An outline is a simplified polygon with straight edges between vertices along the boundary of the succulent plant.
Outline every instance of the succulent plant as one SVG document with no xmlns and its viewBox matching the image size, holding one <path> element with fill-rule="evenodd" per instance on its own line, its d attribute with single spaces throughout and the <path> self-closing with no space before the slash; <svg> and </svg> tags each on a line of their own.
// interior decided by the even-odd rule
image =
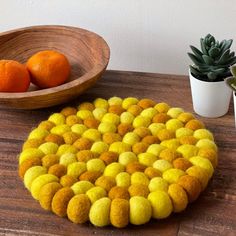
<svg viewBox="0 0 236 236">
<path fill-rule="evenodd" d="M 188 53 L 189 57 L 190 57 L 194 64 L 195 65 L 190 66 L 190 70 L 194 77 L 200 80 L 209 81 L 221 81 L 225 78 L 231 75 L 230 70 L 230 66 L 236 63 L 236 57 L 234 52 L 230 52 L 230 48 L 232 44 L 233 40 L 231 39 L 227 40 L 223 40 L 220 42 L 215 40 L 214 36 L 209 34 L 204 37 L 200 39 L 201 49 L 200 50 L 193 46 L 190 47 L 193 53 Z"/>
<path fill-rule="evenodd" d="M 231 68 L 230 66 L 230 70 L 232 75 L 233 76 L 226 78 L 226 80 L 225 80 L 228 86 L 235 92 L 236 92 L 236 66 L 232 66 Z"/>
</svg>

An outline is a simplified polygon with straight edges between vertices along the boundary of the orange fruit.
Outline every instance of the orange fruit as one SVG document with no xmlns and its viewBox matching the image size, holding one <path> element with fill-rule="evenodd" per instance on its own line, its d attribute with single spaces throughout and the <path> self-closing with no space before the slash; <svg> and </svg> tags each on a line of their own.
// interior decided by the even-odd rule
<svg viewBox="0 0 236 236">
<path fill-rule="evenodd" d="M 16 61 L 12 60 L 0 60 L 0 92 L 24 92 L 28 90 L 30 83 L 30 76 L 26 67 L 26 66 Z"/>
<path fill-rule="evenodd" d="M 50 50 L 44 50 L 46 51 L 41 51 L 33 55 L 28 59 L 27 63 L 27 67 L 30 73 L 31 77 L 31 82 L 41 88 L 49 88 L 57 86 L 62 84 L 68 79 L 70 72 L 70 65 L 66 57 L 62 54 L 56 51 Z"/>
</svg>

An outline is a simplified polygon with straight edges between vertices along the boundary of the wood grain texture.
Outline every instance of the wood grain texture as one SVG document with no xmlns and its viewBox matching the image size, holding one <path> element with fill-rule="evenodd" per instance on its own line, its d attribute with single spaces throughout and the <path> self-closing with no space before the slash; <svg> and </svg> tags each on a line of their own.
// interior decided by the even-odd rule
<svg viewBox="0 0 236 236">
<path fill-rule="evenodd" d="M 92 32 L 79 28 L 64 26 L 34 26 L 6 32 L 0 34 L 0 59 L 5 59 L 16 60 L 22 63 L 24 63 L 35 53 L 42 50 L 55 50 L 64 54 L 68 59 L 71 66 L 71 72 L 69 80 L 64 84 L 56 87 L 40 90 L 31 84 L 29 91 L 22 93 L 0 93 L 0 105 L 8 107 L 10 106 L 15 108 L 24 109 L 41 108 L 59 104 L 72 99 L 78 96 L 95 83 L 101 76 L 105 70 L 109 61 L 110 53 L 109 47 L 102 37 Z"/>
<path fill-rule="evenodd" d="M 24 187 L 22 182 L 17 175 L 17 156 L 20 151 L 23 142 L 32 128 L 36 126 L 40 121 L 46 119 L 51 113 L 59 111 L 64 105 L 57 106 L 49 109 L 43 109 L 27 111 L 10 109 L 0 108 L 0 235 L 118 235 L 162 235 L 166 236 L 171 235 L 179 235 L 183 236 L 192 235 L 236 235 L 236 144 L 236 130 L 234 126 L 233 106 L 231 102 L 229 111 L 224 117 L 213 119 L 197 117 L 205 123 L 207 127 L 214 133 L 215 139 L 219 147 L 219 164 L 207 188 L 200 196 L 197 201 L 189 205 L 185 211 L 180 214 L 173 214 L 167 219 L 158 221 L 154 220 L 143 226 L 134 226 L 130 225 L 124 229 L 116 229 L 112 227 L 96 228 L 89 223 L 82 225 L 76 225 L 64 218 L 60 218 L 53 214 L 42 209 L 38 203 L 31 197 L 29 192 Z M 94 87 L 90 89 L 76 100 L 65 105 L 77 105 L 80 101 L 91 100 L 97 97 L 101 97 L 108 98 L 115 95 L 123 97 L 134 96 L 141 98 L 145 97 L 153 99 L 157 102 L 165 101 L 174 107 L 179 106 L 188 111 L 193 112 L 192 107 L 190 90 L 188 78 L 184 76 L 167 75 L 129 72 L 107 71 L 101 80 L 98 81 Z"/>
</svg>

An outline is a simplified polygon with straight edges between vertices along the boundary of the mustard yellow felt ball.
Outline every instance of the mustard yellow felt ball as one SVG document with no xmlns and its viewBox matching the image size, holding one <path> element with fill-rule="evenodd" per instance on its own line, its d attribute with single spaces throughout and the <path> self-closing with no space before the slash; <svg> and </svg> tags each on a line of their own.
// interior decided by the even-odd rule
<svg viewBox="0 0 236 236">
<path fill-rule="evenodd" d="M 94 107 L 93 103 L 89 102 L 81 102 L 83 103 L 79 104 L 78 108 L 77 106 L 78 110 L 86 110 L 93 111 L 95 109 L 95 105 Z"/>
<path fill-rule="evenodd" d="M 61 125 L 65 123 L 65 116 L 63 114 L 59 113 L 55 113 L 51 115 L 49 115 L 51 116 L 47 119 L 52 122 L 56 125 Z"/>
<path fill-rule="evenodd" d="M 149 184 L 148 187 L 151 193 L 152 192 L 159 190 L 162 191 L 166 191 L 167 193 L 168 189 L 169 183 L 164 179 L 161 177 L 155 177 L 151 179 Z"/>
<path fill-rule="evenodd" d="M 85 125 L 81 124 L 75 124 L 71 126 L 71 131 L 79 135 L 81 135 L 88 129 Z"/>
<path fill-rule="evenodd" d="M 33 157 L 36 157 L 41 159 L 45 154 L 39 149 L 35 148 L 31 148 L 27 149 L 22 152 L 21 153 L 19 157 L 19 164 L 22 164 L 24 161 Z"/>
<path fill-rule="evenodd" d="M 86 196 L 87 195 L 91 202 L 92 203 L 96 202 L 97 200 L 106 196 L 107 194 L 105 190 L 101 187 L 100 186 L 96 186 L 91 188 L 86 192 Z"/>
<path fill-rule="evenodd" d="M 109 147 L 109 145 L 102 141 L 96 141 L 98 142 L 94 142 L 90 150 L 95 153 L 100 154 L 104 152 L 108 151 Z"/>
<path fill-rule="evenodd" d="M 167 170 L 163 173 L 162 178 L 163 176 L 163 180 L 164 179 L 169 183 L 177 183 L 180 177 L 186 175 L 186 173 L 182 170 L 174 168 L 171 168 Z"/>
<path fill-rule="evenodd" d="M 170 118 L 171 120 L 171 117 L 165 113 L 157 113 L 157 114 L 153 116 L 152 121 L 155 123 L 164 123 L 162 124 L 166 123 Z"/>
<path fill-rule="evenodd" d="M 95 185 L 98 186 L 99 186 L 105 189 L 107 193 L 108 192 L 109 192 L 111 188 L 115 186 L 116 184 L 115 178 L 114 178 L 110 176 L 101 176 L 96 180 Z"/>
<path fill-rule="evenodd" d="M 111 188 L 108 194 L 109 198 L 113 200 L 113 199 L 117 198 L 124 199 L 129 199 L 130 195 L 129 197 L 129 193 L 127 189 L 128 188 L 117 186 L 115 186 Z"/>
<path fill-rule="evenodd" d="M 97 171 L 87 171 L 83 173 L 82 173 L 79 178 L 79 180 L 82 180 L 89 181 L 94 184 L 96 180 L 100 177 L 102 173 Z"/>
<path fill-rule="evenodd" d="M 113 113 L 119 116 L 126 110 L 120 105 L 113 105 L 109 107 L 108 110 L 109 113 Z"/>
<path fill-rule="evenodd" d="M 33 157 L 29 159 L 28 159 L 21 163 L 21 165 L 19 165 L 18 172 L 21 179 L 25 178 L 24 177 L 25 172 L 31 167 L 34 166 L 40 166 L 41 164 L 41 159 L 37 157 Z"/>
<path fill-rule="evenodd" d="M 182 113 L 177 117 L 178 119 L 179 120 L 184 123 L 186 123 L 191 120 L 195 118 L 194 117 L 193 114 L 192 114 L 188 112 L 184 112 Z"/>
<path fill-rule="evenodd" d="M 67 175 L 65 175 L 61 177 L 60 180 L 60 184 L 64 187 L 71 187 L 73 184 L 77 182 L 77 178 L 73 177 L 75 176 Z"/>
<path fill-rule="evenodd" d="M 135 225 L 141 225 L 147 223 L 150 219 L 152 215 L 152 208 L 150 202 L 145 197 L 139 196 L 134 196 L 132 197 L 131 197 L 129 202 L 130 204 L 130 223 L 134 224 Z"/>
<path fill-rule="evenodd" d="M 47 142 L 42 144 L 37 148 L 40 150 L 46 155 L 49 154 L 54 154 L 56 153 L 58 149 L 58 145 L 55 143 L 51 142 Z"/>
<path fill-rule="evenodd" d="M 96 158 L 94 159 L 89 160 L 86 164 L 87 166 L 87 170 L 90 171 L 96 171 L 103 172 L 105 168 L 105 164 L 104 163 L 101 159 Z"/>
<path fill-rule="evenodd" d="M 166 128 L 165 124 L 161 123 L 153 123 L 148 126 L 148 127 L 152 134 L 152 135 L 157 136 L 160 130 L 165 129 Z"/>
<path fill-rule="evenodd" d="M 109 225 L 110 223 L 110 209 L 111 201 L 108 197 L 104 197 L 98 200 L 94 203 L 93 204 L 90 209 L 89 216 L 90 222 L 94 225 L 99 227 L 103 227 Z"/>
<path fill-rule="evenodd" d="M 138 105 L 144 109 L 151 107 L 152 107 L 156 104 L 155 103 L 152 99 L 144 98 L 145 99 L 141 99 L 137 104 Z"/>
<path fill-rule="evenodd" d="M 146 175 L 142 172 L 136 172 L 132 174 L 131 177 L 131 182 L 132 186 L 134 184 L 140 184 L 148 186 L 149 184 L 149 180 Z"/>
<path fill-rule="evenodd" d="M 107 109 L 109 105 L 107 100 L 102 98 L 99 98 L 95 99 L 93 103 L 94 103 L 95 108 L 102 108 Z"/>
<path fill-rule="evenodd" d="M 155 178 L 153 177 L 158 177 L 162 176 L 162 173 L 158 170 L 152 167 L 147 167 L 144 172 L 145 175 L 150 179 Z"/>
<path fill-rule="evenodd" d="M 192 136 L 194 132 L 193 130 L 188 128 L 183 127 L 176 130 L 176 138 L 180 138 L 186 136 Z"/>
<path fill-rule="evenodd" d="M 137 116 L 138 115 L 142 112 L 142 108 L 140 106 L 136 105 L 132 105 L 128 107 L 127 111 L 133 115 L 133 116 Z"/>
<path fill-rule="evenodd" d="M 160 113 L 167 113 L 170 108 L 170 107 L 167 103 L 163 102 L 159 103 L 158 103 L 153 107 Z"/>
<path fill-rule="evenodd" d="M 39 199 L 39 195 L 41 187 L 48 183 L 54 182 L 58 182 L 60 180 L 57 177 L 51 174 L 44 174 L 42 175 L 41 175 L 34 179 L 31 185 L 31 186 L 30 190 L 33 197 L 34 198 L 37 200 Z"/>
<path fill-rule="evenodd" d="M 111 144 L 109 148 L 109 151 L 114 152 L 120 154 L 124 152 L 128 152 L 131 151 L 131 146 L 129 144 L 122 142 L 115 142 Z"/>
<path fill-rule="evenodd" d="M 42 163 L 42 166 L 46 167 L 47 169 L 54 165 L 55 163 L 56 165 L 59 161 L 60 157 L 58 155 L 52 154 L 48 154 L 46 155 L 41 159 Z"/>
<path fill-rule="evenodd" d="M 157 133 L 157 136 L 160 141 L 169 140 L 175 138 L 175 132 L 171 130 L 165 129 L 166 128 L 162 129 Z"/>
<path fill-rule="evenodd" d="M 94 129 L 87 129 L 82 135 L 82 137 L 86 138 L 92 141 L 100 141 L 101 139 L 101 134 L 98 130 Z"/>
<path fill-rule="evenodd" d="M 64 144 L 60 146 L 59 147 L 56 154 L 59 156 L 63 156 L 61 155 L 68 153 L 72 153 L 74 154 L 78 152 L 77 148 L 71 145 L 67 144 Z"/>
<path fill-rule="evenodd" d="M 70 175 L 76 177 L 74 178 L 78 178 L 81 174 L 87 170 L 86 165 L 86 163 L 82 162 L 72 162 L 74 163 L 70 163 L 67 167 L 67 175 Z"/>
<path fill-rule="evenodd" d="M 145 152 L 147 153 L 141 153 L 138 155 L 138 159 L 140 163 L 146 166 L 152 166 L 153 164 L 157 159 L 157 157 L 153 154 L 149 153 Z"/>
<path fill-rule="evenodd" d="M 115 176 L 121 172 L 123 172 L 125 168 L 124 167 L 123 165 L 117 162 L 114 162 L 106 166 L 103 175 L 104 173 L 104 177 L 105 176 L 117 177 Z"/>
<path fill-rule="evenodd" d="M 88 117 L 90 118 L 87 118 L 83 121 L 85 126 L 89 128 L 92 128 L 97 129 L 100 123 L 101 122 L 96 119 L 92 117 Z"/>
<path fill-rule="evenodd" d="M 107 165 L 114 162 L 117 162 L 119 155 L 117 153 L 109 151 L 105 152 L 104 152 L 98 157 L 103 161 L 105 161 L 103 162 Z"/>
<path fill-rule="evenodd" d="M 196 119 L 193 119 L 189 121 L 185 124 L 185 127 L 193 130 L 194 131 L 198 129 L 202 129 L 204 128 L 204 124 L 200 121 Z"/>
<path fill-rule="evenodd" d="M 135 117 L 134 115 L 129 112 L 125 111 L 127 112 L 123 112 L 120 116 L 120 122 L 126 124 L 132 124 Z"/>
<path fill-rule="evenodd" d="M 115 180 L 116 178 L 116 185 L 120 187 L 129 187 L 131 183 L 131 179 L 130 174 L 129 174 L 126 172 L 120 172 L 120 173 L 116 175 Z"/>
<path fill-rule="evenodd" d="M 138 160 L 137 156 L 132 152 L 124 152 L 119 155 L 119 160 L 118 160 L 120 164 L 123 164 L 121 165 L 125 166 L 130 163 Z"/>
<path fill-rule="evenodd" d="M 117 114 L 111 113 L 106 113 L 103 117 L 101 121 L 105 123 L 111 123 L 115 125 L 118 125 L 120 122 L 120 118 Z"/>
<path fill-rule="evenodd" d="M 121 123 L 120 123 L 117 128 L 117 131 L 120 136 L 124 136 L 127 132 L 129 132 L 133 130 L 133 126 L 131 124 Z"/>
<path fill-rule="evenodd" d="M 188 159 L 184 158 L 181 157 L 176 159 L 173 161 L 173 164 L 174 168 L 180 169 L 184 171 L 185 171 L 190 167 L 193 165 L 191 163 Z"/>
<path fill-rule="evenodd" d="M 135 143 L 133 146 L 132 144 L 132 149 L 133 153 L 137 154 L 136 155 L 146 152 L 147 149 L 149 145 L 147 144 L 149 143 L 143 142 L 139 142 Z"/>
<path fill-rule="evenodd" d="M 135 119 L 133 121 L 133 126 L 134 128 L 141 127 L 147 127 L 149 126 L 151 122 L 150 118 L 141 116 L 140 114 L 139 116 L 135 117 Z"/>
<path fill-rule="evenodd" d="M 144 109 L 141 113 L 140 115 L 148 118 L 151 119 L 155 116 L 158 112 L 155 108 L 151 107 Z"/>
<path fill-rule="evenodd" d="M 44 142 L 52 142 L 57 144 L 58 146 L 64 144 L 64 140 L 62 136 L 55 134 L 50 133 L 50 134 L 47 135 L 44 140 L 46 141 Z"/>
<path fill-rule="evenodd" d="M 138 99 L 134 97 L 128 97 L 124 99 L 123 98 L 122 107 L 127 110 L 129 107 L 129 106 L 134 105 L 138 103 Z"/>
<path fill-rule="evenodd" d="M 183 136 L 179 138 L 180 144 L 184 145 L 183 144 L 195 145 L 197 142 L 198 141 L 195 137 L 191 136 Z"/>
<path fill-rule="evenodd" d="M 85 194 L 87 191 L 93 187 L 95 186 L 90 182 L 88 181 L 83 180 L 85 181 L 79 181 L 75 183 L 71 186 L 71 188 L 73 191 L 75 195 L 81 194 Z"/>
<path fill-rule="evenodd" d="M 72 145 L 76 140 L 80 138 L 80 135 L 74 132 L 70 131 L 68 132 L 67 132 L 62 135 L 65 143 L 68 144 Z"/>
<path fill-rule="evenodd" d="M 49 133 L 47 130 L 39 128 L 35 128 L 37 129 L 33 129 L 30 133 L 28 137 L 28 139 L 44 139 Z"/>
<path fill-rule="evenodd" d="M 34 166 L 30 168 L 25 172 L 24 179 L 24 183 L 25 187 L 29 190 L 31 189 L 32 182 L 39 176 L 43 175 L 47 173 L 47 169 L 45 167 L 39 166 Z"/>
<path fill-rule="evenodd" d="M 172 163 L 173 161 L 179 157 L 181 157 L 181 155 L 177 152 L 173 150 L 167 148 L 163 150 L 162 150 L 159 155 L 159 158 L 162 159 L 166 160 Z"/>
<path fill-rule="evenodd" d="M 91 147 L 93 142 L 90 140 L 86 138 L 80 138 L 76 140 L 73 144 L 74 147 L 79 150 L 89 150 Z"/>
<path fill-rule="evenodd" d="M 77 111 L 77 109 L 73 107 L 66 107 L 62 109 L 60 113 L 66 117 L 71 115 L 75 115 Z"/>
<path fill-rule="evenodd" d="M 109 106 L 116 105 L 122 105 L 122 100 L 123 102 L 122 98 L 115 96 L 114 96 L 110 98 L 109 97 L 108 102 Z"/>
<path fill-rule="evenodd" d="M 169 161 L 161 159 L 158 160 L 157 160 L 153 163 L 153 167 L 161 172 L 163 172 L 173 167 L 173 166 Z"/>
<path fill-rule="evenodd" d="M 71 129 L 69 125 L 65 124 L 60 124 L 62 125 L 58 125 L 52 128 L 50 132 L 53 134 L 60 135 L 62 135 L 67 132 L 71 131 Z"/>
<path fill-rule="evenodd" d="M 199 151 L 197 155 L 200 156 L 207 158 L 212 164 L 213 168 L 215 168 L 217 166 L 218 162 L 217 152 L 214 149 L 210 148 L 203 148 L 199 149 Z"/>
<path fill-rule="evenodd" d="M 65 166 L 67 166 L 71 164 L 72 163 L 77 162 L 77 159 L 75 154 L 71 153 L 67 153 L 63 154 L 60 158 L 60 159 L 59 163 Z"/>
<path fill-rule="evenodd" d="M 173 118 L 176 118 L 183 112 L 185 111 L 181 108 L 175 107 L 173 107 L 168 110 L 167 115 L 168 115 Z"/>
<path fill-rule="evenodd" d="M 149 194 L 149 190 L 147 185 L 139 184 L 131 184 L 128 189 L 128 190 L 130 197 L 137 196 L 141 196 L 147 198 L 148 194 Z"/>
<path fill-rule="evenodd" d="M 140 138 L 136 133 L 132 132 L 129 132 L 125 134 L 123 138 L 122 142 L 126 143 L 132 146 L 133 145 L 138 142 L 139 142 Z"/>
<path fill-rule="evenodd" d="M 38 148 L 43 142 L 44 144 L 44 140 L 40 139 L 29 139 L 25 141 L 23 145 L 22 150 L 23 151 L 30 148 Z"/>
<path fill-rule="evenodd" d="M 102 134 L 109 133 L 115 133 L 117 128 L 116 129 L 116 125 L 112 123 L 106 122 L 101 122 L 98 127 L 98 129 Z"/>
<path fill-rule="evenodd" d="M 95 108 L 92 113 L 93 113 L 93 115 L 97 120 L 101 121 L 103 117 L 107 112 L 108 111 L 104 108 L 103 108 L 97 107 L 99 108 Z"/>
<path fill-rule="evenodd" d="M 183 123 L 177 119 L 173 119 L 175 118 L 168 120 L 166 123 L 166 128 L 169 130 L 175 131 L 178 130 L 178 129 L 183 127 Z"/>
<path fill-rule="evenodd" d="M 167 192 L 158 190 L 158 191 L 151 192 L 148 196 L 148 199 L 151 204 L 152 210 L 152 217 L 155 219 L 163 219 L 168 217 L 171 213 L 173 209 L 173 206 L 170 198 Z"/>
<path fill-rule="evenodd" d="M 57 164 L 51 165 L 48 169 L 48 173 L 51 174 L 52 174 L 58 177 L 59 178 L 60 178 L 65 175 L 66 175 L 67 171 L 67 170 L 66 166 L 56 163 Z"/>
<path fill-rule="evenodd" d="M 146 166 L 138 162 L 132 162 L 128 164 L 127 164 L 126 168 L 126 172 L 128 172 L 130 174 L 137 172 L 143 172 L 146 168 Z"/>
<path fill-rule="evenodd" d="M 40 122 L 40 124 L 38 126 L 39 129 L 44 129 L 48 131 L 50 131 L 55 125 L 56 124 L 48 120 L 47 120 Z"/>
<path fill-rule="evenodd" d="M 150 132 L 149 128 L 145 127 L 139 127 L 135 128 L 133 132 L 137 134 L 140 138 L 143 138 L 149 135 L 151 135 L 151 130 Z"/>
<path fill-rule="evenodd" d="M 80 224 L 84 223 L 89 220 L 89 213 L 91 205 L 91 203 L 87 195 L 83 194 L 79 194 L 71 198 L 68 204 L 67 209 L 67 213 L 68 219 L 72 221 L 73 223 Z"/>
<path fill-rule="evenodd" d="M 186 144 L 179 146 L 176 151 L 181 154 L 184 158 L 188 159 L 192 157 L 197 155 L 199 148 L 194 145 Z"/>
<path fill-rule="evenodd" d="M 109 133 L 104 133 L 102 137 L 102 140 L 106 143 L 110 145 L 111 144 L 115 142 L 121 141 L 122 140 L 121 136 L 117 133 L 107 132 Z"/>
</svg>

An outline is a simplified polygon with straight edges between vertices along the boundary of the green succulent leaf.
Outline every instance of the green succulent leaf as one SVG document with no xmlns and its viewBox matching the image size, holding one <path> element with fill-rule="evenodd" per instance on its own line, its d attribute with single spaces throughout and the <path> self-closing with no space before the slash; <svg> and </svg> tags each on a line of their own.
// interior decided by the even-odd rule
<svg viewBox="0 0 236 236">
<path fill-rule="evenodd" d="M 205 43 L 203 38 L 201 38 L 200 41 L 201 45 L 201 49 L 203 53 L 203 54 L 208 55 L 207 50 L 205 46 Z"/>
<path fill-rule="evenodd" d="M 219 55 L 220 51 L 220 49 L 216 47 L 212 47 L 209 51 L 209 56 L 213 58 L 215 58 Z"/>
<path fill-rule="evenodd" d="M 204 61 L 207 65 L 214 65 L 214 61 L 211 57 L 207 55 L 203 55 L 202 57 Z"/>
<path fill-rule="evenodd" d="M 194 63 L 196 65 L 202 64 L 205 62 L 201 60 L 200 61 L 198 57 L 191 53 L 188 53 L 188 55 Z"/>
<path fill-rule="evenodd" d="M 202 57 L 203 53 L 198 49 L 195 47 L 191 45 L 190 46 L 190 47 L 192 51 L 195 55 L 197 58 L 198 56 L 198 59 L 202 61 Z"/>
<path fill-rule="evenodd" d="M 219 65 L 223 65 L 227 60 L 229 57 L 230 49 L 228 49 L 225 51 L 224 52 L 221 56 L 218 62 Z"/>
<path fill-rule="evenodd" d="M 217 77 L 217 74 L 214 72 L 209 72 L 207 75 L 208 79 L 211 81 L 215 81 Z"/>
<path fill-rule="evenodd" d="M 196 68 L 190 65 L 190 70 L 192 74 L 196 77 L 201 77 L 203 74 Z"/>
<path fill-rule="evenodd" d="M 229 49 L 231 47 L 233 40 L 231 39 L 229 40 L 224 40 L 225 42 L 222 47 L 221 50 L 222 53 Z"/>
</svg>

